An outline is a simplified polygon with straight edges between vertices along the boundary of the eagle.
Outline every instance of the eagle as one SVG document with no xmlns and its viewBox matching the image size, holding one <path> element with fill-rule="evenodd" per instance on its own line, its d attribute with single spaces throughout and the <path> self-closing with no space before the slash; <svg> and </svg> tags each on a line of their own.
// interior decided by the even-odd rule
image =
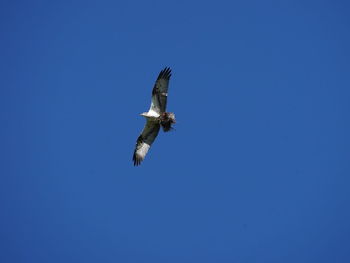
<svg viewBox="0 0 350 263">
<path fill-rule="evenodd" d="M 174 112 L 166 112 L 167 99 L 168 93 L 169 82 L 171 75 L 171 69 L 168 67 L 166 67 L 162 70 L 161 70 L 154 85 L 152 92 L 151 104 L 150 108 L 148 112 L 141 113 L 140 115 L 146 118 L 146 123 L 141 133 L 137 139 L 135 149 L 133 155 L 133 162 L 135 167 L 141 164 L 150 148 L 157 136 L 161 126 L 163 131 L 167 132 L 173 129 L 172 125 L 176 123 L 175 116 Z"/>
</svg>

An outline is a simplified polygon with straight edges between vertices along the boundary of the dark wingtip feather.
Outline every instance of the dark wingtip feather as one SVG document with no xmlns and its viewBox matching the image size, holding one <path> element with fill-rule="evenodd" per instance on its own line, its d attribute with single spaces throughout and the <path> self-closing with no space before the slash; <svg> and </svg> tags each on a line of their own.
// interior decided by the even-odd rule
<svg viewBox="0 0 350 263">
<path fill-rule="evenodd" d="M 134 166 L 136 166 L 140 165 L 143 159 L 139 156 L 137 154 L 137 147 L 141 142 L 142 144 L 143 138 L 142 140 L 142 135 L 140 135 L 137 139 L 137 140 L 135 148 L 133 155 L 133 158 L 132 159 L 134 163 Z"/>
<path fill-rule="evenodd" d="M 166 67 L 159 73 L 158 78 L 159 79 L 164 78 L 169 80 L 171 76 L 171 71 L 170 67 Z"/>
<path fill-rule="evenodd" d="M 138 157 L 136 153 L 134 153 L 133 158 L 134 166 L 139 166 L 141 163 L 142 159 L 139 157 Z"/>
</svg>

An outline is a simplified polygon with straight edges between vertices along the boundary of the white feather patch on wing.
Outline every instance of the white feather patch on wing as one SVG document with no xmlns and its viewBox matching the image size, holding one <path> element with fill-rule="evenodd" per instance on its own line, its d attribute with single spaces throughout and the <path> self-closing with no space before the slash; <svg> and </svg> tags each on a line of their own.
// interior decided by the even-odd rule
<svg viewBox="0 0 350 263">
<path fill-rule="evenodd" d="M 138 149 L 137 149 L 136 153 L 140 158 L 144 159 L 150 147 L 151 146 L 146 143 L 144 141 Z"/>
</svg>

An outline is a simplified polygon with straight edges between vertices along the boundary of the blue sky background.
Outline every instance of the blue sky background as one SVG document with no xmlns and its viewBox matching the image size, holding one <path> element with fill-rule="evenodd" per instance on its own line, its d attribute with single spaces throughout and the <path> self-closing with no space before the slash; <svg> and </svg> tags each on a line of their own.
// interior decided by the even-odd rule
<svg viewBox="0 0 350 263">
<path fill-rule="evenodd" d="M 1 161 L 0 172 L 0 262 L 278 262 L 350 262 L 350 139 L 350 29 L 349 2 L 343 1 L 0 1 L 0 72 Z M 161 133 L 141 166 L 134 168 L 131 160 L 136 139 L 145 122 L 138 114 L 149 109 L 151 90 L 158 73 L 165 65 L 174 69 L 169 91 L 168 110 L 177 113 L 176 131 L 169 134 Z"/>
</svg>

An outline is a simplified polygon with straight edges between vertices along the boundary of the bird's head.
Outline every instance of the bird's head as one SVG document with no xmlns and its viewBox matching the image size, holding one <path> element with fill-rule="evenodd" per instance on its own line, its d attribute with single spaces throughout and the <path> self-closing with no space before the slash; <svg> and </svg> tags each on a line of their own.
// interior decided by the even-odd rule
<svg viewBox="0 0 350 263">
<path fill-rule="evenodd" d="M 175 114 L 173 112 L 169 112 L 168 115 L 168 117 L 172 123 L 176 123 Z"/>
</svg>

